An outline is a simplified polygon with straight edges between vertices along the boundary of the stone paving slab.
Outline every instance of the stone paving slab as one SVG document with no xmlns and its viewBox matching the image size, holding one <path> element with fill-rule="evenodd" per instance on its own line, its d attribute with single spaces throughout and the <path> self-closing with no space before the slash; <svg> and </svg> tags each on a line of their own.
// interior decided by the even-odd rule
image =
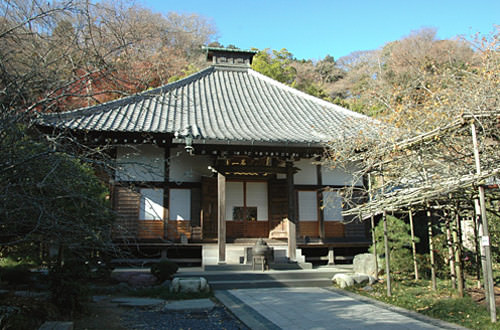
<svg viewBox="0 0 500 330">
<path fill-rule="evenodd" d="M 411 314 L 401 313 L 384 305 L 380 305 L 368 300 L 359 299 L 354 295 L 347 295 L 334 291 L 321 288 L 263 288 L 261 289 L 237 289 L 216 293 L 216 297 L 222 302 L 243 322 L 253 329 L 266 329 L 270 328 L 277 329 L 340 329 L 404 329 L 408 330 L 425 329 L 459 329 L 462 327 L 443 322 L 432 322 L 415 318 Z"/>
<path fill-rule="evenodd" d="M 248 327 L 253 330 L 278 330 L 281 329 L 268 319 L 264 317 L 254 310 L 254 309 L 247 305 L 241 300 L 237 298 L 226 290 L 221 290 L 219 291 L 215 291 L 215 297 L 222 303 L 243 323 Z"/>
<path fill-rule="evenodd" d="M 122 306 L 131 307 L 152 307 L 167 303 L 166 302 L 166 301 L 162 299 L 149 298 L 131 297 L 120 297 L 122 298 L 117 298 L 112 300 L 111 302 L 116 303 L 117 303 Z"/>
<path fill-rule="evenodd" d="M 14 295 L 21 297 L 44 298 L 48 298 L 50 296 L 50 292 L 44 292 L 28 291 L 22 290 L 20 291 L 14 291 Z"/>
<path fill-rule="evenodd" d="M 203 299 L 195 299 L 175 301 L 170 302 L 164 306 L 163 311 L 190 312 L 203 312 L 212 310 L 215 306 L 214 302 L 207 298 Z"/>
<path fill-rule="evenodd" d="M 48 321 L 44 323 L 43 323 L 39 329 L 37 330 L 73 330 L 74 328 L 74 324 L 73 322 L 59 321 Z"/>
</svg>

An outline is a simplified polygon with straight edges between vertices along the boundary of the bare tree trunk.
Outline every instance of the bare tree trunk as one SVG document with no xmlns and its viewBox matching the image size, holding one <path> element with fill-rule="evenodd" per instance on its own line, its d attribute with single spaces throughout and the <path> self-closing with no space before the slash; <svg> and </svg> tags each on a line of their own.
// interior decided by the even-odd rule
<svg viewBox="0 0 500 330">
<path fill-rule="evenodd" d="M 416 247 L 414 229 L 412 210 L 411 209 L 407 212 L 409 212 L 410 228 L 411 232 L 412 250 L 414 267 L 414 272 L 415 280 L 419 280 L 418 264 L 417 259 Z"/>
</svg>

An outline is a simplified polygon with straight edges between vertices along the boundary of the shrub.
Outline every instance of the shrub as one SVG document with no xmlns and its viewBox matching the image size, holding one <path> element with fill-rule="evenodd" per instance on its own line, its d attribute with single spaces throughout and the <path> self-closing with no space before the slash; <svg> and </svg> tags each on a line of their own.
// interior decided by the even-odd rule
<svg viewBox="0 0 500 330">
<path fill-rule="evenodd" d="M 412 273 L 413 269 L 412 256 L 410 248 L 411 244 L 410 226 L 402 220 L 393 216 L 387 215 L 388 239 L 391 268 L 392 271 L 406 274 Z M 380 221 L 375 228 L 375 234 L 377 242 L 377 255 L 384 258 L 384 246 L 383 221 Z M 373 252 L 373 246 L 371 246 L 369 251 Z M 415 237 L 415 238 L 418 243 L 418 237 Z"/>
<path fill-rule="evenodd" d="M 167 260 L 163 260 L 153 265 L 152 264 L 150 272 L 157 278 L 159 282 L 163 282 L 163 281 L 172 279 L 173 275 L 177 272 L 178 268 L 179 268 L 177 264 L 171 261 Z"/>
<path fill-rule="evenodd" d="M 84 260 L 73 256 L 65 261 L 64 264 L 57 265 L 52 268 L 49 273 L 50 279 L 50 288 L 52 301 L 60 310 L 62 312 L 72 315 L 76 312 L 80 312 L 83 311 L 83 302 L 87 300 L 88 296 L 88 289 L 85 282 L 89 277 L 89 269 Z"/>
<path fill-rule="evenodd" d="M 31 273 L 28 265 L 20 264 L 17 265 L 0 268 L 0 278 L 1 280 L 13 285 L 25 284 L 30 282 L 31 277 Z"/>
</svg>

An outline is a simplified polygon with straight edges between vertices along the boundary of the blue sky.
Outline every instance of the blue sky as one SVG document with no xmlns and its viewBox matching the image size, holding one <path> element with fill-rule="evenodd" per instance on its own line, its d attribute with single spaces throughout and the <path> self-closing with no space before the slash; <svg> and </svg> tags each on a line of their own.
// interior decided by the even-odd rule
<svg viewBox="0 0 500 330">
<path fill-rule="evenodd" d="M 461 35 L 470 36 L 477 32 L 488 33 L 492 31 L 494 24 L 500 24 L 500 0 L 422 0 L 418 1 L 402 0 L 343 0 L 305 0 L 255 0 L 251 1 L 233 0 L 140 0 L 142 4 L 156 12 L 166 13 L 170 11 L 181 13 L 196 13 L 212 20 L 218 31 L 218 41 L 225 46 L 231 44 L 244 49 L 255 48 L 287 49 L 298 59 L 321 59 L 328 54 L 337 59 L 354 51 L 376 49 L 388 42 L 400 39 L 423 27 L 433 27 L 437 29 L 437 37 L 443 39 Z"/>
</svg>

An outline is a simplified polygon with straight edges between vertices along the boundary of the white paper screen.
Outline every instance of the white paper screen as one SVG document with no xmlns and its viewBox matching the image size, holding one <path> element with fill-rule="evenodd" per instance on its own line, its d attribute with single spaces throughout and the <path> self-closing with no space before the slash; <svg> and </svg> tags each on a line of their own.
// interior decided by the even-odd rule
<svg viewBox="0 0 500 330">
<path fill-rule="evenodd" d="M 170 197 L 169 201 L 170 201 L 169 205 L 170 209 L 169 216 L 169 220 L 191 220 L 191 189 L 170 189 Z"/>
<path fill-rule="evenodd" d="M 164 209 L 163 206 L 163 189 L 141 189 L 140 192 L 141 196 L 140 203 L 140 214 L 139 216 L 141 220 L 163 220 Z"/>
<path fill-rule="evenodd" d="M 298 197 L 299 219 L 301 221 L 318 221 L 317 198 L 317 191 L 298 191 Z"/>
</svg>

